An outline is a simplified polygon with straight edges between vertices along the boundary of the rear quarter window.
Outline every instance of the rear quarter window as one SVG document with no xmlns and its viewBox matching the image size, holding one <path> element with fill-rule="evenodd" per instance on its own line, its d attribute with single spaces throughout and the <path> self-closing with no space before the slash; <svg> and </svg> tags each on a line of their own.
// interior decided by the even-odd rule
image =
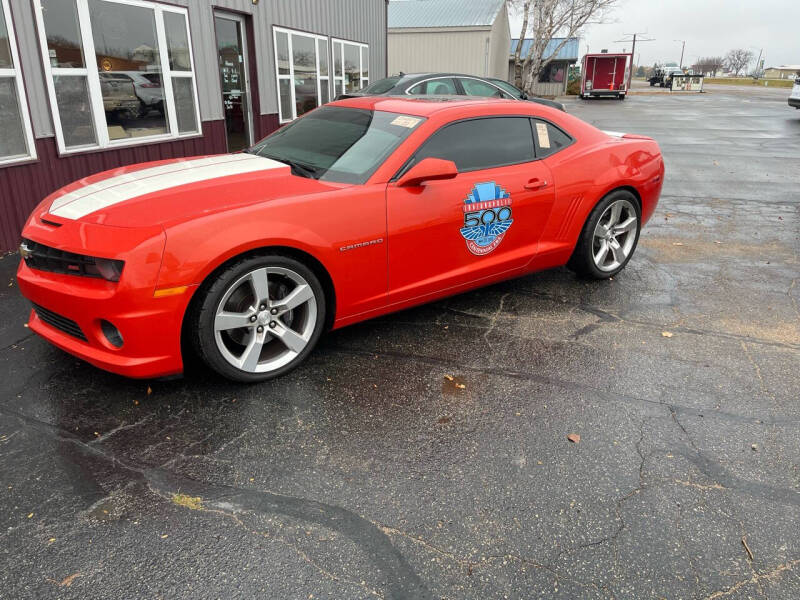
<svg viewBox="0 0 800 600">
<path fill-rule="evenodd" d="M 544 158 L 560 151 L 573 143 L 573 139 L 567 134 L 559 128 L 549 122 L 537 119 L 531 119 L 531 125 L 533 130 L 536 147 L 536 152 L 537 158 Z"/>
</svg>

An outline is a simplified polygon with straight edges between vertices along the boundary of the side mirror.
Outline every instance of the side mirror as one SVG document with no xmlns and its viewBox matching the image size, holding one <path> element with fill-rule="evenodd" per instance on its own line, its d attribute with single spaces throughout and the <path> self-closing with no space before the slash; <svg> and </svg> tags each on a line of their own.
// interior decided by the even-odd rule
<svg viewBox="0 0 800 600">
<path fill-rule="evenodd" d="M 421 185 L 427 181 L 452 179 L 458 175 L 458 170 L 454 162 L 447 160 L 438 159 L 429 157 L 422 160 L 410 168 L 405 174 L 401 176 L 397 182 L 398 187 L 417 186 Z"/>
<path fill-rule="evenodd" d="M 521 94 L 520 99 L 524 100 L 528 100 L 528 95 L 527 93 L 523 91 Z"/>
</svg>

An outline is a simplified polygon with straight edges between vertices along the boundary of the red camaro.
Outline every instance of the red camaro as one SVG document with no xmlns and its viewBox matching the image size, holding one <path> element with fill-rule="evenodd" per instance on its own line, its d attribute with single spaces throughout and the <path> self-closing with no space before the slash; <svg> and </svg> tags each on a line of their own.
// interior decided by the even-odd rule
<svg viewBox="0 0 800 600">
<path fill-rule="evenodd" d="M 651 217 L 661 192 L 664 166 L 657 142 L 642 136 L 605 133 L 569 114 L 537 104 L 508 100 L 427 99 L 367 97 L 330 103 L 281 128 L 244 153 L 140 164 L 94 175 L 55 192 L 37 207 L 24 227 L 18 280 L 21 291 L 33 304 L 29 327 L 53 344 L 101 368 L 133 377 L 163 376 L 182 372 L 181 337 L 185 337 L 211 369 L 238 381 L 258 381 L 284 374 L 306 358 L 324 331 L 509 278 L 565 264 L 585 277 L 608 278 L 624 268 L 635 250 L 641 226 Z"/>
</svg>

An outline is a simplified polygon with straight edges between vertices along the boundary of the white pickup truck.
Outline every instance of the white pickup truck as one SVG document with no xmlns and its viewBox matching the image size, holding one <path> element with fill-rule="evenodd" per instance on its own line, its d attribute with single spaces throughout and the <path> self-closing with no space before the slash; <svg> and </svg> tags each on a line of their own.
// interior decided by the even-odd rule
<svg viewBox="0 0 800 600">
<path fill-rule="evenodd" d="M 788 100 L 788 105 L 800 110 L 800 75 L 795 79 L 791 94 Z"/>
</svg>

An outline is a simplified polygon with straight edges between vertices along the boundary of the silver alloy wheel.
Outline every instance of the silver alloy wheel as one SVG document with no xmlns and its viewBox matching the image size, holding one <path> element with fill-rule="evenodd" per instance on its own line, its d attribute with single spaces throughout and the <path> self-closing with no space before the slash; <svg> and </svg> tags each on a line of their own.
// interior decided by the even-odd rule
<svg viewBox="0 0 800 600">
<path fill-rule="evenodd" d="M 605 272 L 614 271 L 622 265 L 630 254 L 636 241 L 639 224 L 636 209 L 630 201 L 625 199 L 620 199 L 610 204 L 605 210 L 598 221 L 593 234 L 592 253 L 594 262 L 598 269 Z"/>
<path fill-rule="evenodd" d="M 317 319 L 317 301 L 312 287 L 303 277 L 293 270 L 282 267 L 262 267 L 243 275 L 228 288 L 217 306 L 214 321 L 214 333 L 217 347 L 224 358 L 237 369 L 252 373 L 263 373 L 272 371 L 289 363 L 303 351 L 313 334 Z"/>
</svg>

